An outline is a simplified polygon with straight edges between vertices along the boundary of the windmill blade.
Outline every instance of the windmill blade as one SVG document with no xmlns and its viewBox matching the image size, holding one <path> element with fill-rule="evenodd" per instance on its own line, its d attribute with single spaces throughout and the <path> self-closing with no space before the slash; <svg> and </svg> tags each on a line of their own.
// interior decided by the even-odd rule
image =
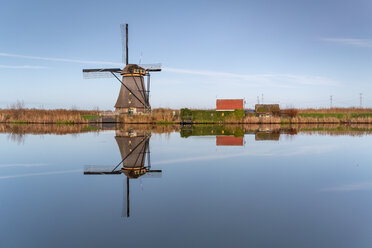
<svg viewBox="0 0 372 248">
<path fill-rule="evenodd" d="M 92 166 L 88 165 L 84 167 L 84 175 L 93 175 L 110 174 L 121 174 L 120 168 L 119 170 L 113 170 L 114 166 Z"/>
<path fill-rule="evenodd" d="M 115 77 L 112 73 L 116 74 L 116 76 L 120 77 L 121 68 L 108 68 L 106 69 L 83 69 L 83 77 L 84 79 L 88 79 L 107 78 L 115 78 Z"/>
<path fill-rule="evenodd" d="M 161 71 L 161 67 L 162 67 L 161 63 L 158 63 L 154 64 L 140 64 L 138 65 L 148 71 Z"/>
<path fill-rule="evenodd" d="M 129 64 L 128 57 L 128 24 L 120 24 L 121 33 L 122 49 L 122 62 L 125 64 Z"/>
<path fill-rule="evenodd" d="M 141 62 L 143 54 L 141 50 L 139 61 L 139 64 L 141 64 Z"/>
<path fill-rule="evenodd" d="M 146 174 L 141 177 L 143 178 L 162 178 L 162 170 L 147 170 L 147 173 Z"/>
</svg>

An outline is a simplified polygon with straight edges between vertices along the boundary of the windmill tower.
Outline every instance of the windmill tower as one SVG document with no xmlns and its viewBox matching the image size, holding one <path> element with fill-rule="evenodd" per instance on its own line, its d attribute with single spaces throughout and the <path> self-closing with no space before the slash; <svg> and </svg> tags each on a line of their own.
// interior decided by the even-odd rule
<svg viewBox="0 0 372 248">
<path fill-rule="evenodd" d="M 150 85 L 150 72 L 161 71 L 161 64 L 149 64 L 145 65 L 137 64 L 129 64 L 128 29 L 128 24 L 121 24 L 122 44 L 122 57 L 123 61 L 126 65 L 124 69 L 116 68 L 90 69 L 83 69 L 83 74 L 84 78 L 103 78 L 112 77 L 117 79 L 121 83 L 121 87 L 119 93 L 115 106 L 116 112 L 121 113 L 131 113 L 129 114 L 143 113 L 151 111 L 151 106 L 149 101 Z M 144 77 L 147 77 L 147 86 L 145 87 Z"/>
</svg>

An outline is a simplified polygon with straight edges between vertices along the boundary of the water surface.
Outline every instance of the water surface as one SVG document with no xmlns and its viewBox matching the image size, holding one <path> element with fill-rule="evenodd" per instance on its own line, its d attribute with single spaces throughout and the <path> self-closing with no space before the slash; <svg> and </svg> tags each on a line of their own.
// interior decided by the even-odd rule
<svg viewBox="0 0 372 248">
<path fill-rule="evenodd" d="M 13 127 L 0 127 L 0 247 L 313 247 L 318 247 L 372 247 L 372 160 L 371 149 L 372 139 L 370 127 L 350 127 L 343 129 L 325 126 L 294 128 L 251 126 L 234 127 L 214 126 L 164 127 L 160 128 L 136 126 L 105 130 L 82 127 L 76 130 L 73 126 L 63 131 L 57 127 Z"/>
</svg>

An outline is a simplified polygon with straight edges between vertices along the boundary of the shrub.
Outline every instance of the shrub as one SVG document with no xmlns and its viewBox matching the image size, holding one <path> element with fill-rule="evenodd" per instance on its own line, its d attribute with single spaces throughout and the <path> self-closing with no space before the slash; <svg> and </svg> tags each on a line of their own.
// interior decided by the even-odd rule
<svg viewBox="0 0 372 248">
<path fill-rule="evenodd" d="M 182 108 L 180 114 L 181 120 L 183 121 L 188 120 L 192 120 L 192 111 L 190 109 L 186 108 Z"/>
<path fill-rule="evenodd" d="M 280 114 L 283 116 L 285 116 L 293 118 L 297 116 L 298 112 L 298 110 L 293 108 L 289 109 L 285 109 L 280 111 Z"/>
<path fill-rule="evenodd" d="M 234 109 L 234 114 L 237 120 L 238 118 L 239 120 L 244 118 L 245 114 L 245 110 L 240 109 L 236 109 L 235 111 Z"/>
</svg>

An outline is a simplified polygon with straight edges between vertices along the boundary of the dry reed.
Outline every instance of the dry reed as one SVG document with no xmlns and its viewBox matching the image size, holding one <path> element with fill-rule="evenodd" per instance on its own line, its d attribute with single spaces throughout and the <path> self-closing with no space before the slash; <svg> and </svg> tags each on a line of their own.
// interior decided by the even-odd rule
<svg viewBox="0 0 372 248">
<path fill-rule="evenodd" d="M 99 112 L 95 111 L 69 110 L 63 109 L 50 110 L 38 109 L 31 109 L 15 108 L 13 109 L 0 109 L 0 122 L 5 123 L 19 122 L 22 123 L 41 123 L 45 124 L 52 123 L 88 123 L 88 120 L 84 119 L 81 115 L 95 115 Z"/>
<path fill-rule="evenodd" d="M 372 113 L 372 108 L 357 108 L 351 107 L 349 108 L 313 108 L 301 109 L 297 109 L 298 111 L 298 113 L 325 113 L 323 114 L 329 113 L 327 114 L 334 113 L 340 113 L 344 114 L 353 113 Z"/>
</svg>

